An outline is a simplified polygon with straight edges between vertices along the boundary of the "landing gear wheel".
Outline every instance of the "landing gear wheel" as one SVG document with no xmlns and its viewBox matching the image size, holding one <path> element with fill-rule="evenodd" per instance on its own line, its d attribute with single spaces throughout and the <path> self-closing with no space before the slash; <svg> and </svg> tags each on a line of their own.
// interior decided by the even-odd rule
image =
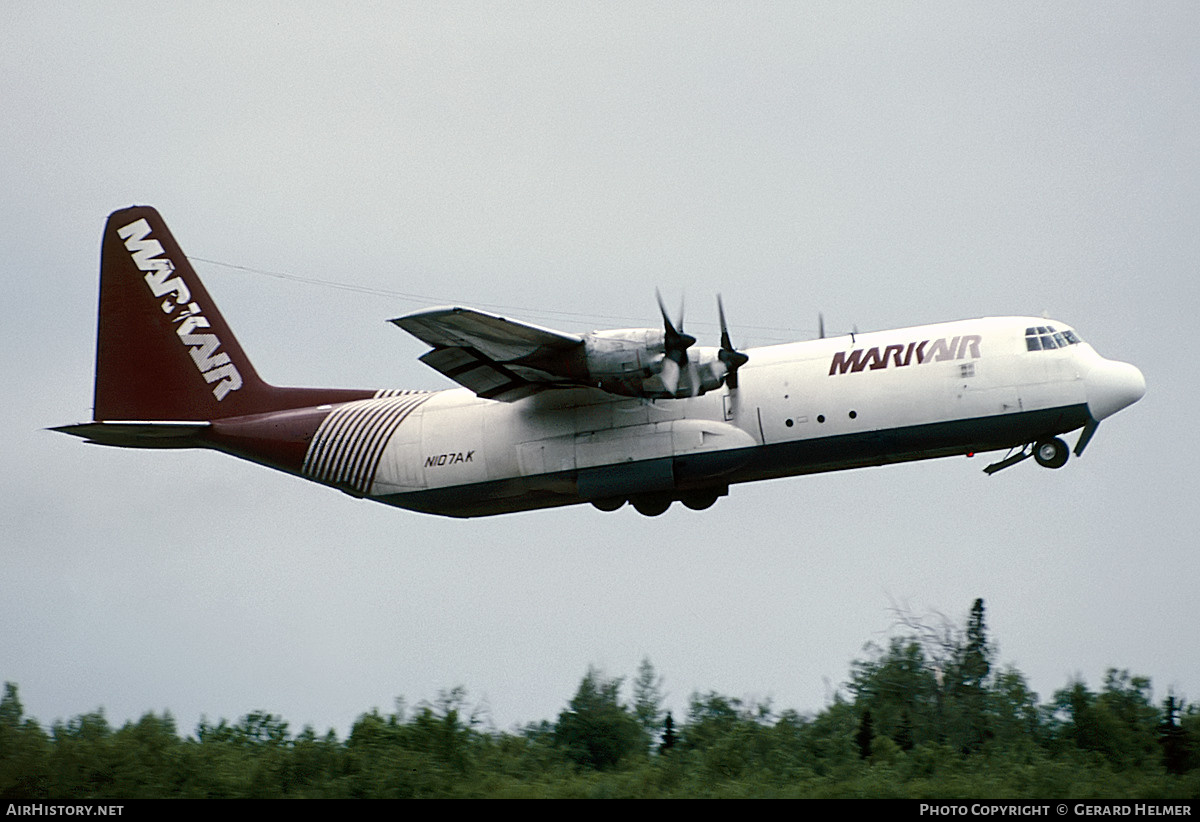
<svg viewBox="0 0 1200 822">
<path fill-rule="evenodd" d="M 673 501 L 672 495 L 667 494 L 648 494 L 637 497 L 635 497 L 630 500 L 634 508 L 641 514 L 647 516 L 657 516 L 663 513 L 669 508 Z"/>
<path fill-rule="evenodd" d="M 1037 442 L 1034 447 L 1034 457 L 1041 466 L 1054 469 L 1062 467 L 1068 461 L 1069 450 L 1065 442 L 1058 438 Z"/>
<path fill-rule="evenodd" d="M 609 512 L 616 511 L 625 504 L 626 500 L 623 498 L 605 498 L 605 499 L 592 500 L 592 504 L 598 509 L 605 512 Z"/>
<path fill-rule="evenodd" d="M 715 489 L 711 491 L 700 491 L 687 493 L 681 496 L 681 502 L 689 509 L 698 511 L 707 509 L 713 505 L 718 498 L 719 494 Z"/>
</svg>

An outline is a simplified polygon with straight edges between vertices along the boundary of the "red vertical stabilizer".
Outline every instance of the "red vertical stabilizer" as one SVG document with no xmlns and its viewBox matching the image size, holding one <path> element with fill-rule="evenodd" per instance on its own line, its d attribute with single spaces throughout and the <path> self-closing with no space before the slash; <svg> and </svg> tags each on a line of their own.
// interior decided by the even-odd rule
<svg viewBox="0 0 1200 822">
<path fill-rule="evenodd" d="M 94 408 L 94 420 L 205 421 L 363 398 L 374 395 L 369 391 L 274 387 L 261 380 L 158 212 L 149 206 L 136 206 L 114 212 L 107 221 L 102 246 Z"/>
</svg>

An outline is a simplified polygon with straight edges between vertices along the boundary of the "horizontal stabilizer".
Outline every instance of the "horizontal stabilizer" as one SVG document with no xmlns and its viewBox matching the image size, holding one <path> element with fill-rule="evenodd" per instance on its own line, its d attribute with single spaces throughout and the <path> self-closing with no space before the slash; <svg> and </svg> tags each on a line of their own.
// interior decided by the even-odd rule
<svg viewBox="0 0 1200 822">
<path fill-rule="evenodd" d="M 120 421 L 116 422 L 91 422 L 55 427 L 50 429 L 82 438 L 91 443 L 122 447 L 161 448 L 184 448 L 197 447 L 211 424 L 205 421 Z"/>
</svg>

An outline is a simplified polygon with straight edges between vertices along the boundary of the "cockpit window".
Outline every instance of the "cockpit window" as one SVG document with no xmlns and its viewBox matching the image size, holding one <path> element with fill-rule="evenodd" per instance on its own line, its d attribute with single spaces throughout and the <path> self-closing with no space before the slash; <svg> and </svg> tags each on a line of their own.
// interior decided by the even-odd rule
<svg viewBox="0 0 1200 822">
<path fill-rule="evenodd" d="M 1060 331 L 1052 326 L 1040 326 L 1026 328 L 1026 342 L 1028 351 L 1052 350 L 1080 343 L 1080 339 L 1073 331 L 1066 329 Z"/>
</svg>

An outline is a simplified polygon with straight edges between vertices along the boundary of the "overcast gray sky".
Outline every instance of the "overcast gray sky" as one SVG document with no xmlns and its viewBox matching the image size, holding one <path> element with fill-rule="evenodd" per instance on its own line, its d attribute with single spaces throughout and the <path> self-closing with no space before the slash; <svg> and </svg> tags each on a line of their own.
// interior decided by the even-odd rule
<svg viewBox="0 0 1200 822">
<path fill-rule="evenodd" d="M 27 712 L 47 723 L 102 706 L 113 723 L 169 708 L 187 734 L 201 717 L 234 719 L 257 708 L 343 735 L 358 713 L 462 685 L 499 727 L 557 717 L 590 664 L 629 677 L 644 656 L 658 668 L 678 718 L 694 690 L 773 701 L 778 708 L 821 709 L 867 641 L 885 639 L 894 602 L 960 619 L 980 596 L 1002 661 L 1022 669 L 1044 700 L 1077 675 L 1097 689 L 1110 665 L 1154 678 L 1155 694 L 1200 699 L 1197 525 L 1193 411 L 1200 402 L 1195 353 L 1200 237 L 1200 6 L 1193 2 L 1007 2 L 999 3 L 8 3 L 0 39 L 0 232 L 2 371 L 10 385 L 0 500 L 0 679 L 18 682 Z M 384 320 L 435 302 L 491 307 L 566 331 L 656 323 L 655 286 L 673 303 L 686 291 L 689 331 L 716 343 L 714 294 L 722 291 L 736 343 L 746 346 L 815 336 L 818 310 L 833 334 L 987 315 L 1044 313 L 1074 325 L 1103 355 L 1136 363 L 1148 377 L 1146 399 L 1104 423 L 1085 456 L 1054 472 L 1027 463 L 988 479 L 982 456 L 738 486 L 706 513 L 675 508 L 657 519 L 580 507 L 462 522 L 389 509 L 213 453 L 107 450 L 41 429 L 90 418 L 99 243 L 105 215 L 132 202 L 158 206 L 189 256 L 359 288 L 323 287 L 203 262 L 196 267 L 263 377 L 278 385 L 439 388 L 448 382 L 416 360 L 425 347 Z"/>
</svg>

